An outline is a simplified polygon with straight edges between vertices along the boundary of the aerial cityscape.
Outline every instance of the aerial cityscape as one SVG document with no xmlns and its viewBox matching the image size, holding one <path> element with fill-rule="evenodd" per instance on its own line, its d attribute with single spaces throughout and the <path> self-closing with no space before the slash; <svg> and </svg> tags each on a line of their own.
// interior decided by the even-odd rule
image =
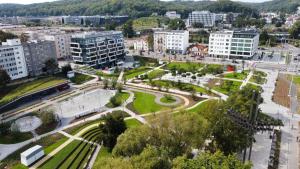
<svg viewBox="0 0 300 169">
<path fill-rule="evenodd" d="M 244 1 L 232 0 L 205 0 L 201 1 L 185 0 L 91 0 L 23 1 L 0 1 L 0 169 L 300 169 L 300 0 Z"/>
</svg>

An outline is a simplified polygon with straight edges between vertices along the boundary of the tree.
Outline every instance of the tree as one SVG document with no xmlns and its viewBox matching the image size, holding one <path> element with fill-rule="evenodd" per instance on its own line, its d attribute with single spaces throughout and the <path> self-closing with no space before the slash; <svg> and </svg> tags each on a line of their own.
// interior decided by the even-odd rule
<svg viewBox="0 0 300 169">
<path fill-rule="evenodd" d="M 105 116 L 104 115 L 103 120 L 104 122 L 99 125 L 100 134 L 99 135 L 100 142 L 104 141 L 103 142 L 103 145 L 107 147 L 111 151 L 114 147 L 117 141 L 118 136 L 123 133 L 126 129 L 126 124 L 125 124 L 123 116 L 122 116 L 119 114 L 109 114 Z"/>
<path fill-rule="evenodd" d="M 118 25 L 114 22 L 110 23 L 106 23 L 105 26 L 105 30 L 110 31 L 111 30 L 115 30 L 117 26 Z"/>
<path fill-rule="evenodd" d="M 115 78 L 113 78 L 111 82 L 111 87 L 112 89 L 116 89 L 118 82 L 117 84 L 117 79 Z"/>
<path fill-rule="evenodd" d="M 118 83 L 117 85 L 117 89 L 119 93 L 121 93 L 123 89 L 123 87 L 122 83 Z"/>
<path fill-rule="evenodd" d="M 196 22 L 198 23 L 193 23 L 192 26 L 194 28 L 203 28 L 204 26 L 204 24 L 200 22 Z"/>
<path fill-rule="evenodd" d="M 50 125 L 57 122 L 57 120 L 56 116 L 53 111 L 48 110 L 43 112 L 42 112 L 40 117 L 42 121 L 43 125 Z"/>
<path fill-rule="evenodd" d="M 4 70 L 0 68 L 0 87 L 4 87 L 9 83 L 11 79 L 7 72 Z"/>
<path fill-rule="evenodd" d="M 186 28 L 185 22 L 183 20 L 179 19 L 173 19 L 172 21 L 171 19 L 168 25 L 168 28 L 172 30 L 185 30 Z"/>
<path fill-rule="evenodd" d="M 73 70 L 72 69 L 72 68 L 70 64 L 65 64 L 67 65 L 62 66 L 61 70 L 64 75 L 67 75 L 68 72 Z"/>
<path fill-rule="evenodd" d="M 0 31 L 0 42 L 4 42 L 8 39 L 13 39 L 17 38 L 17 36 L 11 33 L 2 31 L 1 29 Z"/>
<path fill-rule="evenodd" d="M 43 71 L 49 74 L 52 74 L 53 75 L 58 68 L 58 66 L 57 61 L 53 58 L 46 60 L 44 64 L 45 65 L 43 69 Z"/>
<path fill-rule="evenodd" d="M 226 169 L 224 168 L 230 169 L 228 168 L 237 169 L 251 169 L 252 166 L 251 163 L 243 163 L 235 156 L 237 155 L 231 155 L 225 156 L 222 152 L 218 151 L 217 152 L 213 154 L 209 153 L 202 153 L 194 159 L 189 159 L 185 156 L 179 157 L 174 160 L 173 161 L 173 169 L 200 169 L 219 168 Z"/>
<path fill-rule="evenodd" d="M 295 22 L 293 26 L 289 29 L 289 31 L 291 38 L 298 39 L 299 39 L 300 29 L 300 21 L 296 21 L 298 22 Z"/>
<path fill-rule="evenodd" d="M 20 38 L 21 42 L 24 43 L 28 41 L 29 37 L 29 36 L 24 33 L 22 33 L 19 38 Z"/>
<path fill-rule="evenodd" d="M 103 82 L 103 88 L 106 89 L 108 88 L 109 82 L 107 79 L 104 79 Z"/>
<path fill-rule="evenodd" d="M 153 51 L 154 45 L 154 38 L 153 34 L 152 34 L 148 36 L 147 39 L 148 46 L 150 51 Z"/>
<path fill-rule="evenodd" d="M 130 20 L 128 21 L 124 24 L 122 28 L 124 36 L 128 38 L 131 38 L 135 36 L 135 32 L 133 28 L 133 22 L 134 21 Z"/>
<path fill-rule="evenodd" d="M 119 98 L 118 100 L 117 93 L 116 95 L 110 98 L 110 103 L 111 103 L 113 107 L 117 107 L 121 105 L 122 103 L 122 102 Z"/>
</svg>

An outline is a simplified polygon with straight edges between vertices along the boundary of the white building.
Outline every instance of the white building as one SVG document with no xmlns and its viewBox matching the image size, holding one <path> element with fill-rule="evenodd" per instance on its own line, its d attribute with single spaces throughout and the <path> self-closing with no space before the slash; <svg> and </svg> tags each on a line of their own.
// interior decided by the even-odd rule
<svg viewBox="0 0 300 169">
<path fill-rule="evenodd" d="M 42 157 L 44 156 L 44 151 L 42 147 L 43 146 L 37 145 L 27 150 L 22 153 L 21 154 L 21 163 L 26 166 L 29 166 L 38 160 Z"/>
<path fill-rule="evenodd" d="M 12 80 L 13 80 L 26 77 L 28 76 L 28 73 L 25 59 L 24 54 L 23 47 L 22 47 L 20 39 L 11 39 L 4 42 L 2 42 L 2 44 L 0 47 L 0 68 L 6 71 Z"/>
<path fill-rule="evenodd" d="M 255 31 L 251 30 L 247 31 L 223 31 L 212 33 L 210 34 L 209 41 L 209 56 L 218 58 L 231 59 L 249 59 L 255 55 L 257 53 L 259 41 L 259 35 L 260 34 Z"/>
<path fill-rule="evenodd" d="M 156 52 L 163 53 L 163 52 L 175 54 L 185 54 L 187 49 L 189 45 L 189 32 L 185 30 L 173 30 L 171 31 L 158 31 L 154 32 L 154 51 Z"/>
<path fill-rule="evenodd" d="M 205 26 L 203 27 L 213 27 L 215 24 L 216 18 L 216 14 L 214 13 L 212 13 L 208 11 L 193 11 L 193 12 L 189 14 L 188 21 L 188 26 L 192 26 L 195 23 L 201 23 Z"/>
<path fill-rule="evenodd" d="M 62 33 L 54 33 L 56 34 L 47 35 L 45 36 L 45 40 L 52 41 L 56 42 L 55 43 L 57 57 L 58 59 L 63 58 L 67 58 L 71 56 L 70 48 L 71 40 L 71 36 L 70 34 Z"/>
<path fill-rule="evenodd" d="M 133 44 L 134 48 L 134 50 L 139 51 L 149 51 L 149 48 L 148 43 L 146 38 L 142 38 L 140 39 L 136 39 Z"/>
<path fill-rule="evenodd" d="M 181 16 L 179 13 L 178 15 L 176 11 L 169 11 L 167 12 L 166 12 L 165 16 L 169 18 L 170 19 L 180 19 L 181 17 Z"/>
</svg>

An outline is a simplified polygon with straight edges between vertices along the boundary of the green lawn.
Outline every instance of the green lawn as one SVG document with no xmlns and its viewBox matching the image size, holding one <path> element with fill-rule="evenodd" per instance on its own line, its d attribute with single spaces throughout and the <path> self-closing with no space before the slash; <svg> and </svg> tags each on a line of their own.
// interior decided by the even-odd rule
<svg viewBox="0 0 300 169">
<path fill-rule="evenodd" d="M 143 124 L 136 119 L 127 119 L 129 120 L 125 120 L 126 126 L 128 128 L 135 128 Z"/>
<path fill-rule="evenodd" d="M 101 122 L 101 120 L 99 119 L 91 121 L 90 121 L 80 124 L 64 130 L 66 132 L 72 135 L 75 135 L 76 134 L 85 128 L 91 125 L 96 124 L 100 124 Z"/>
<path fill-rule="evenodd" d="M 235 72 L 226 74 L 225 73 L 224 78 L 228 78 L 233 79 L 243 80 L 247 78 L 248 72 L 244 71 L 243 73 L 239 73 Z"/>
<path fill-rule="evenodd" d="M 204 64 L 199 63 L 187 62 L 173 62 L 169 64 L 165 67 L 169 70 L 175 69 L 178 70 L 183 70 L 185 72 L 190 72 L 197 71 L 201 68 L 204 67 Z"/>
<path fill-rule="evenodd" d="M 136 30 L 151 29 L 159 26 L 158 19 L 158 17 L 143 17 L 133 20 L 133 28 Z"/>
<path fill-rule="evenodd" d="M 165 109 L 167 109 L 167 107 L 162 106 L 156 103 L 155 100 L 156 96 L 146 93 L 138 92 L 134 92 L 135 94 L 135 98 L 136 98 L 133 103 L 133 108 L 137 113 L 142 114 L 150 113 L 159 111 Z"/>
<path fill-rule="evenodd" d="M 149 79 L 153 79 L 162 77 L 165 73 L 165 71 L 163 70 L 158 69 L 160 70 L 155 70 L 149 73 L 148 76 Z"/>
<path fill-rule="evenodd" d="M 40 167 L 38 168 L 45 169 L 52 169 L 56 168 L 57 165 L 66 157 L 71 153 L 74 148 L 76 148 L 77 145 L 80 144 L 80 141 L 76 140 L 74 141 L 69 144 L 64 148 L 60 151 L 53 157 Z"/>
<path fill-rule="evenodd" d="M 108 74 L 101 71 L 97 71 L 96 74 L 98 76 L 102 78 L 104 77 L 105 78 L 118 78 L 119 77 L 119 73 Z"/>
<path fill-rule="evenodd" d="M 217 102 L 217 100 L 210 100 L 206 101 L 202 103 L 191 109 L 187 110 L 188 113 L 196 113 L 205 112 L 206 109 L 207 111 L 207 105 L 213 102 Z"/>
<path fill-rule="evenodd" d="M 94 77 L 87 75 L 83 74 L 75 73 L 75 77 L 74 77 L 70 79 L 72 83 L 74 83 L 78 85 L 82 84 L 91 80 L 95 78 Z"/>
<path fill-rule="evenodd" d="M 100 151 L 96 159 L 95 163 L 93 167 L 93 169 L 100 169 L 102 165 L 101 163 L 101 159 L 112 156 L 111 152 L 108 151 L 108 148 L 102 146 Z"/>
<path fill-rule="evenodd" d="M 120 102 L 118 103 L 122 104 L 129 98 L 130 94 L 125 92 L 124 92 L 119 93 L 118 91 L 114 97 L 116 98 L 117 102 Z M 114 108 L 115 107 L 110 101 L 106 106 L 109 108 Z"/>
<path fill-rule="evenodd" d="M 126 76 L 124 77 L 128 80 L 129 79 L 135 78 L 135 77 L 145 73 L 150 70 L 150 68 L 142 66 L 143 67 L 141 67 L 127 71 L 126 71 L 124 75 Z"/>
<path fill-rule="evenodd" d="M 224 94 L 228 95 L 233 92 L 238 91 L 242 83 L 243 82 L 240 82 L 232 81 L 224 80 L 222 84 L 219 86 L 215 86 L 211 89 L 213 89 Z"/>
<path fill-rule="evenodd" d="M 30 144 L 18 150 L 3 160 L 2 159 L 2 164 L 0 164 L 0 168 L 4 168 L 6 167 L 12 169 L 23 169 L 28 168 L 21 164 L 20 159 L 20 153 L 21 153 L 30 148 L 36 145 L 40 145 L 44 147 L 44 150 L 46 154 L 48 154 L 55 149 L 65 142 L 68 138 L 62 135 L 62 134 L 57 133 L 43 138 L 34 143 L 30 143 Z"/>
<path fill-rule="evenodd" d="M 266 78 L 267 74 L 265 72 L 259 71 L 254 71 L 254 73 L 250 80 L 250 82 L 253 82 L 259 84 L 264 84 L 266 82 Z"/>
<path fill-rule="evenodd" d="M 9 88 L 12 90 L 6 91 L 6 93 L 4 95 L 0 94 L 0 105 L 6 104 L 7 103 L 15 99 L 24 95 L 30 94 L 36 92 L 50 87 L 55 86 L 62 83 L 66 81 L 67 80 L 62 78 L 56 77 L 46 77 L 48 78 L 43 78 L 39 79 L 29 82 L 19 85 Z"/>
</svg>

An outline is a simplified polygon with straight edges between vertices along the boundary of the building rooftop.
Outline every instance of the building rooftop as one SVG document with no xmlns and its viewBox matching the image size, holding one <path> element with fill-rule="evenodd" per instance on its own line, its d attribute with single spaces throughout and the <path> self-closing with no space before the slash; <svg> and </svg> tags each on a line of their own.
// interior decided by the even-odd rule
<svg viewBox="0 0 300 169">
<path fill-rule="evenodd" d="M 106 36 L 119 35 L 123 33 L 120 31 L 103 31 L 101 32 L 88 32 L 80 33 L 72 35 L 72 38 L 84 38 L 82 39 L 89 38 L 99 37 Z"/>
<path fill-rule="evenodd" d="M 25 156 L 25 157 L 40 149 L 43 147 L 39 145 L 35 145 L 37 146 L 32 147 L 21 153 L 21 156 Z"/>
<path fill-rule="evenodd" d="M 188 31 L 186 30 L 157 30 L 159 31 L 155 31 L 155 33 L 184 33 Z"/>
</svg>

